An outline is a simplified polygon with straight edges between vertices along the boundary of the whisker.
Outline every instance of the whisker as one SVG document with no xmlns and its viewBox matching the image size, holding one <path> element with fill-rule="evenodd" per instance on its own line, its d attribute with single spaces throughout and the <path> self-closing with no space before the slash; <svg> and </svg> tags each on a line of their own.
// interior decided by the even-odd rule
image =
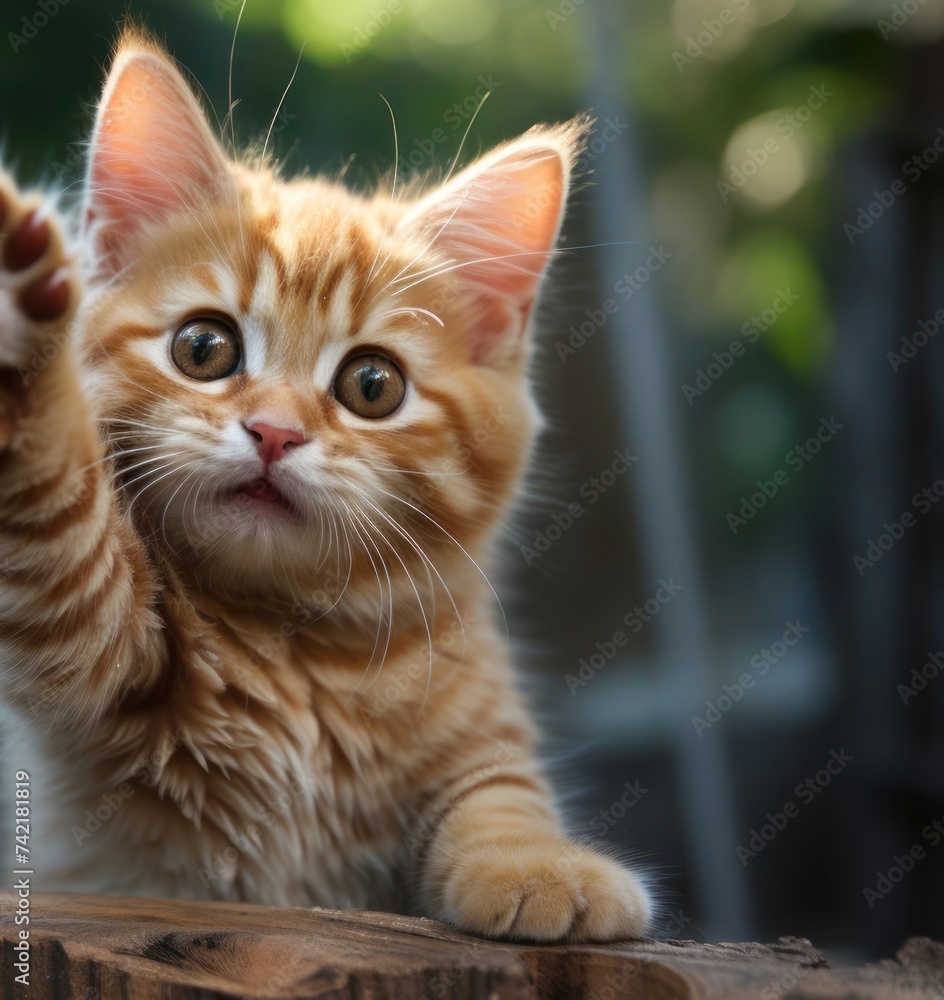
<svg viewBox="0 0 944 1000">
<path fill-rule="evenodd" d="M 173 550 L 166 533 L 166 520 L 168 512 L 174 499 L 187 482 L 201 471 L 199 465 L 195 470 L 189 473 L 178 485 L 165 503 L 163 513 L 161 519 L 161 533 L 165 543 L 169 549 Z"/>
<path fill-rule="evenodd" d="M 444 265 L 435 264 L 423 270 L 391 279 L 388 285 L 398 284 L 403 281 L 411 282 L 398 290 L 393 294 L 400 294 L 426 281 L 462 268 L 492 262 L 536 255 L 541 256 L 562 253 L 571 253 L 581 250 L 612 246 L 632 245 L 632 241 L 615 241 L 615 242 L 554 248 L 531 251 L 520 251 L 456 262 L 452 261 Z M 523 267 L 518 269 L 525 273 L 537 275 L 532 271 Z"/>
<path fill-rule="evenodd" d="M 377 530 L 375 526 L 359 508 L 351 511 L 357 522 L 363 530 L 362 538 L 366 541 L 376 554 L 384 573 L 387 583 L 387 591 L 389 599 L 389 612 L 387 616 L 387 628 L 386 637 L 379 667 L 375 676 L 364 690 L 368 690 L 381 675 L 392 639 L 395 614 L 395 606 L 393 585 L 388 566 L 371 534 L 371 529 Z M 380 608 L 380 618 L 378 622 L 378 631 L 384 619 L 383 590 L 381 585 L 379 592 L 381 601 Z"/>
<path fill-rule="evenodd" d="M 230 128 L 232 146 L 235 151 L 236 144 L 233 114 L 234 106 L 232 93 L 234 54 L 236 41 L 243 14 L 247 0 L 242 0 L 233 35 L 229 60 L 228 85 L 228 108 L 226 117 L 223 124 L 223 129 L 225 134 L 225 127 L 228 121 Z"/>
<path fill-rule="evenodd" d="M 266 153 L 270 137 L 276 121 L 281 110 L 282 105 L 293 83 L 297 73 L 307 40 L 302 44 L 293 72 L 279 101 L 274 114 L 265 138 L 260 161 L 265 162 Z"/>
<path fill-rule="evenodd" d="M 395 117 L 392 107 L 383 94 L 379 95 L 385 103 L 390 114 L 393 132 L 394 148 L 394 173 L 388 210 L 384 228 L 377 250 L 369 270 L 367 279 L 364 283 L 364 287 L 354 307 L 358 306 L 371 282 L 387 236 L 395 202 L 399 172 L 398 138 Z"/>
<path fill-rule="evenodd" d="M 400 280 L 405 273 L 410 271 L 414 264 L 428 253 L 442 233 L 452 221 L 466 197 L 464 192 L 448 217 L 421 250 L 390 279 L 386 283 L 371 299 L 371 304 L 385 291 Z"/>
<path fill-rule="evenodd" d="M 415 470 L 393 467 L 384 467 L 368 463 L 371 470 L 377 472 L 382 472 L 399 473 L 405 475 L 437 477 L 446 477 L 463 476 L 472 468 L 471 464 L 464 469 L 452 472 Z"/>
<path fill-rule="evenodd" d="M 423 561 L 430 584 L 432 589 L 432 581 L 429 575 L 430 569 L 435 573 L 443 587 L 449 599 L 464 635 L 464 625 L 454 600 L 449 589 L 438 570 L 426 554 L 409 533 L 403 529 L 381 508 L 373 503 L 367 496 L 363 498 L 373 510 L 387 521 L 414 549 Z M 432 680 L 433 652 L 432 636 L 427 617 L 411 574 L 404 561 L 395 550 L 390 542 L 385 538 L 404 568 L 417 596 L 427 633 L 429 648 L 429 667 L 426 688 L 423 701 L 417 719 L 421 715 L 428 698 Z"/>
<path fill-rule="evenodd" d="M 449 169 L 442 182 L 443 187 L 449 181 L 453 174 L 459 161 L 461 154 L 468 136 L 482 107 L 491 94 L 491 91 L 486 91 L 480 100 L 474 111 L 466 128 Z"/>
<path fill-rule="evenodd" d="M 109 462 L 113 460 L 133 453 L 150 450 L 155 450 L 165 446 L 159 442 L 158 444 L 149 445 L 126 449 L 121 450 L 107 454 L 92 462 L 75 470 L 75 474 L 79 474 L 97 465 Z"/>
<path fill-rule="evenodd" d="M 199 460 L 190 460 L 192 461 L 182 464 L 171 462 L 154 470 L 142 474 L 136 477 L 131 482 L 120 484 L 118 488 L 122 490 L 126 490 L 134 483 L 153 475 L 162 469 L 169 468 L 170 471 L 149 482 L 134 495 L 128 508 L 129 513 L 138 499 L 144 496 L 145 492 L 164 479 Z"/>
<path fill-rule="evenodd" d="M 431 311 L 424 308 L 414 307 L 402 307 L 388 311 L 381 317 L 385 320 L 397 315 L 426 315 L 443 328 L 445 327 L 444 321 L 437 315 Z"/>
<path fill-rule="evenodd" d="M 111 416 L 105 417 L 95 417 L 96 422 L 107 423 L 107 424 L 118 423 L 143 428 L 154 431 L 163 431 L 167 429 L 140 421 L 127 418 Z"/>
<path fill-rule="evenodd" d="M 380 611 L 378 618 L 373 648 L 361 677 L 344 704 L 345 709 L 359 689 L 369 672 L 378 648 L 384 619 L 384 595 L 380 575 L 367 543 L 374 544 L 361 533 L 361 524 L 356 512 L 348 508 L 348 513 L 352 529 L 365 544 L 364 551 L 370 562 L 377 580 Z M 385 661 L 386 649 L 389 648 L 390 631 L 388 628 L 388 636 L 383 658 L 377 673 L 378 678 Z M 381 554 L 374 547 L 379 559 Z"/>
<path fill-rule="evenodd" d="M 186 452 L 178 451 L 160 455 L 145 459 L 119 471 L 118 478 L 121 479 L 128 473 L 142 467 L 157 461 L 174 458 Z M 119 488 L 124 489 L 150 473 L 145 473 L 140 476 L 136 477 L 129 483 L 120 483 Z M 160 468 L 165 468 L 165 465 Z"/>
<path fill-rule="evenodd" d="M 197 548 L 187 523 L 187 507 L 189 503 L 192 507 L 192 521 L 195 526 L 198 520 L 197 509 L 197 501 L 201 488 L 209 480 L 211 473 L 204 472 L 203 480 L 195 479 L 182 503 L 180 522 L 192 550 Z M 212 524 L 212 505 L 208 517 Z"/>
<path fill-rule="evenodd" d="M 501 613 L 505 627 L 506 634 L 508 634 L 508 624 L 503 605 L 499 596 L 485 573 L 473 557 L 451 533 L 423 510 L 403 498 L 378 487 L 379 491 L 395 501 L 406 505 L 419 514 L 445 535 L 469 561 L 479 574 L 493 595 Z"/>
<path fill-rule="evenodd" d="M 461 616 L 449 588 L 441 574 L 428 555 L 422 548 L 418 541 L 404 528 L 400 525 L 381 508 L 368 498 L 364 497 L 365 502 L 379 514 L 401 535 L 420 557 L 428 567 L 426 571 L 429 578 L 430 568 L 441 584 L 451 604 L 457 620 L 465 631 Z"/>
<path fill-rule="evenodd" d="M 403 569 L 416 598 L 417 606 L 422 618 L 427 636 L 429 657 L 429 675 L 431 679 L 433 654 L 432 637 L 429 622 L 420 593 L 406 563 L 391 540 L 382 532 L 378 532 L 379 536 L 386 544 Z M 367 517 L 368 524 L 372 523 L 369 517 Z M 391 632 L 392 630 L 392 619 L 391 621 Z"/>
</svg>

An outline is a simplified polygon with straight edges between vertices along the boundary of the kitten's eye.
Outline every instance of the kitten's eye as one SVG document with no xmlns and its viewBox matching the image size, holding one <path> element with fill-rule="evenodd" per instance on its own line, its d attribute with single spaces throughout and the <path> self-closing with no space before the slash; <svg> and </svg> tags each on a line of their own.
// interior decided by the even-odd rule
<svg viewBox="0 0 944 1000">
<path fill-rule="evenodd" d="M 241 359 L 241 349 L 239 340 L 233 329 L 223 321 L 211 317 L 187 322 L 174 335 L 171 346 L 171 355 L 176 366 L 187 377 L 203 381 L 219 379 L 233 374 L 239 366 Z"/>
<path fill-rule="evenodd" d="M 390 359 L 379 355 L 361 355 L 350 359 L 341 366 L 334 383 L 334 395 L 344 406 L 359 416 L 370 418 L 384 417 L 392 413 L 402 403 L 406 387 L 402 373 Z"/>
</svg>

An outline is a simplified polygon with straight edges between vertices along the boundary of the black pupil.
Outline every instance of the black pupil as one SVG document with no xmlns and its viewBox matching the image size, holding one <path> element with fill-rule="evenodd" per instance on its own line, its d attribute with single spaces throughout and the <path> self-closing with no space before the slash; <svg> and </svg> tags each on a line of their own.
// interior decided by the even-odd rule
<svg viewBox="0 0 944 1000">
<path fill-rule="evenodd" d="M 368 365 L 358 371 L 357 376 L 360 382 L 361 390 L 365 400 L 371 403 L 377 400 L 383 392 L 388 378 L 387 373 L 372 365 Z"/>
<path fill-rule="evenodd" d="M 205 364 L 212 356 L 215 350 L 219 345 L 221 339 L 218 334 L 212 331 L 205 331 L 195 335 L 191 339 L 193 361 L 199 366 Z"/>
</svg>

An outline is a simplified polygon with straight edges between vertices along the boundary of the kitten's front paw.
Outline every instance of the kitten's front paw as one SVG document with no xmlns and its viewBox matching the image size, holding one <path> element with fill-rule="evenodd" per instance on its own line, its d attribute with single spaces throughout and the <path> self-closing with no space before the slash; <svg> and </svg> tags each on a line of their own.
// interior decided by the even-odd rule
<svg viewBox="0 0 944 1000">
<path fill-rule="evenodd" d="M 507 839 L 493 841 L 469 850 L 445 881 L 443 898 L 447 920 L 461 929 L 484 936 L 546 942 L 608 941 L 643 936 L 650 920 L 650 902 L 639 878 L 616 862 L 580 844 L 549 839 L 537 841 Z"/>
<path fill-rule="evenodd" d="M 76 307 L 78 300 L 76 281 L 56 218 L 43 211 L 42 198 L 22 195 L 7 175 L 0 174 L 0 449 L 8 445 L 12 437 L 20 397 L 32 375 L 43 369 L 64 344 L 64 335 L 54 338 L 53 333 L 64 330 Z"/>
</svg>

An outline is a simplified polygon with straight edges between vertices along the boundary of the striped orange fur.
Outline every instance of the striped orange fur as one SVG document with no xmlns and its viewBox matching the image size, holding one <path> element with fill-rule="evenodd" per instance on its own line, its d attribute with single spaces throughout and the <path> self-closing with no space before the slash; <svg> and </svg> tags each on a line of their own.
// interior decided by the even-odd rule
<svg viewBox="0 0 944 1000">
<path fill-rule="evenodd" d="M 93 134 L 81 244 L 70 251 L 43 199 L 0 183 L 0 219 L 7 261 L 0 275 L 0 649 L 9 764 L 32 774 L 37 882 L 46 889 L 233 899 L 273 904 L 413 909 L 476 933 L 536 940 L 606 940 L 644 933 L 651 904 L 638 876 L 588 846 L 569 842 L 534 749 L 537 734 L 515 686 L 488 579 L 497 527 L 516 496 L 538 421 L 527 378 L 533 307 L 559 228 L 585 121 L 539 127 L 493 151 L 436 190 L 419 198 L 356 195 L 325 179 L 284 180 L 267 163 L 229 160 L 183 77 L 160 46 L 139 31 L 127 31 L 108 75 Z"/>
</svg>

